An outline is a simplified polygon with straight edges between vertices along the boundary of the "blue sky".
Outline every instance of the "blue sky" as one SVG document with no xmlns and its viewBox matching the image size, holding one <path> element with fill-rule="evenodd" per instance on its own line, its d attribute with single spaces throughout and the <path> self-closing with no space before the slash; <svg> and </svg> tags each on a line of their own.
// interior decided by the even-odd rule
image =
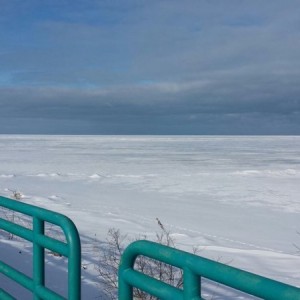
<svg viewBox="0 0 300 300">
<path fill-rule="evenodd" d="M 157 1 L 71 0 L 0 0 L 0 133 L 79 134 L 300 134 L 300 0 L 253 1 L 239 0 L 199 0 L 191 1 L 163 0 Z"/>
</svg>

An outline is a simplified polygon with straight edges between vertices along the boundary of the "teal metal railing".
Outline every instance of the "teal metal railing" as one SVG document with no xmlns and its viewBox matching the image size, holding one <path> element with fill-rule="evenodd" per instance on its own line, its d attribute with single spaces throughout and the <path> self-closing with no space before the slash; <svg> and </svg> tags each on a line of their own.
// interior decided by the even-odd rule
<svg viewBox="0 0 300 300">
<path fill-rule="evenodd" d="M 133 300 L 133 286 L 161 299 L 168 300 L 201 300 L 201 277 L 203 277 L 253 296 L 268 300 L 300 300 L 300 289 L 283 283 L 279 282 L 251 273 L 186 252 L 148 241 L 136 241 L 129 245 L 123 253 L 119 269 L 119 300 Z M 142 273 L 134 269 L 134 265 L 136 258 L 140 255 L 151 258 L 177 267 L 183 270 L 183 289 L 179 289 L 165 283 Z"/>
<path fill-rule="evenodd" d="M 60 300 L 65 298 L 45 286 L 45 248 L 68 258 L 68 299 L 73 300 L 79 300 L 81 297 L 81 249 L 79 235 L 74 223 L 64 215 L 34 206 L 0 196 L 0 206 L 25 215 L 30 217 L 32 224 L 32 230 L 7 219 L 0 217 L 0 228 L 14 235 L 18 236 L 31 242 L 33 246 L 33 267 L 32 278 L 17 270 L 0 260 L 0 273 L 1 273 L 32 292 L 34 300 Z M 45 234 L 45 222 L 59 226 L 62 230 L 65 236 L 65 242 L 60 241 L 50 237 Z M 0 300 L 15 299 L 3 289 L 2 289 L 0 284 Z"/>
<path fill-rule="evenodd" d="M 138 288 L 161 299 L 168 300 L 201 300 L 201 277 L 205 278 L 254 296 L 269 300 L 300 300 L 300 289 L 280 282 L 276 281 L 189 253 L 148 241 L 136 241 L 128 246 L 123 253 L 119 269 L 119 300 L 133 300 L 133 287 Z M 65 298 L 45 286 L 45 248 L 58 253 L 68 258 L 68 300 L 81 300 L 81 260 L 80 239 L 76 228 L 72 221 L 61 214 L 0 196 L 0 206 L 28 216 L 32 219 L 32 230 L 5 218 L 0 218 L 0 228 L 14 235 L 24 238 L 33 244 L 33 274 L 31 278 L 0 260 L 0 272 L 14 281 L 32 292 L 34 300 L 60 300 Z M 184 284 L 182 290 L 140 272 L 134 269 L 135 260 L 140 255 L 160 261 L 182 269 Z M 64 232 L 66 243 L 45 235 L 45 222 L 59 226 Z M 0 287 L 0 300 L 15 299 Z"/>
</svg>

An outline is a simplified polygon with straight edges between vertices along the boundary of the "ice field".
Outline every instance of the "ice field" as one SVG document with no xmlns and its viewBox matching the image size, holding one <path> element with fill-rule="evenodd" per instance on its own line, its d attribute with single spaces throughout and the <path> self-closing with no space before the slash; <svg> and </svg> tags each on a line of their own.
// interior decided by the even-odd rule
<svg viewBox="0 0 300 300">
<path fill-rule="evenodd" d="M 54 210 L 69 216 L 75 223 L 81 235 L 83 256 L 83 299 L 103 299 L 93 265 L 97 262 L 95 247 L 104 242 L 109 228 L 116 228 L 132 237 L 145 234 L 152 238 L 157 230 L 156 217 L 170 230 L 179 248 L 189 251 L 196 245 L 200 250 L 199 255 L 220 261 L 236 267 L 293 285 L 300 286 L 300 255 L 296 246 L 300 244 L 300 152 L 300 136 L 109 136 L 46 136 L 0 135 L 0 194 L 10 198 L 13 190 L 22 193 L 21 201 Z M 28 267 L 30 249 L 24 243 L 17 240 L 8 240 L 2 233 L 0 247 L 1 259 L 13 260 L 17 264 L 22 261 L 24 270 Z M 59 292 L 65 288 L 51 263 L 62 258 L 49 257 L 48 262 L 50 268 L 48 278 Z M 216 291 L 213 299 L 247 299 L 247 295 L 223 296 Z M 0 277 L 2 287 L 10 287 L 11 283 Z M 25 292 L 21 299 L 31 299 Z"/>
</svg>

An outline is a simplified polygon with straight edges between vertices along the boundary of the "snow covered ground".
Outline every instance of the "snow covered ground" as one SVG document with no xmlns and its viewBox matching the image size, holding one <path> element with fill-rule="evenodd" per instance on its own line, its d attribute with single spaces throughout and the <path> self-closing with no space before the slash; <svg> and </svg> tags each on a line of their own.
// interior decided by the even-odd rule
<svg viewBox="0 0 300 300">
<path fill-rule="evenodd" d="M 83 262 L 86 268 L 82 270 L 83 280 L 83 299 L 102 299 L 94 267 L 97 262 L 96 250 L 105 240 L 108 229 L 114 227 L 131 236 L 143 234 L 153 237 L 158 229 L 156 221 L 157 217 L 171 230 L 179 248 L 190 251 L 194 245 L 199 247 L 201 255 L 271 278 L 290 284 L 300 286 L 300 257 L 294 244 L 300 245 L 300 197 L 300 137 L 256 136 L 231 137 L 181 136 L 26 136 L 1 135 L 0 140 L 0 195 L 11 197 L 11 190 L 16 190 L 23 194 L 21 201 L 60 212 L 70 217 L 78 227 L 82 240 Z M 0 248 L 0 257 L 4 260 L 12 261 L 30 273 L 30 246 L 17 240 L 10 241 L 2 234 Z M 47 278 L 56 289 L 64 293 L 64 280 L 54 275 L 62 266 L 63 259 L 48 256 L 49 269 Z M 245 295 L 222 297 L 215 289 L 213 299 L 247 299 Z M 1 276 L 0 286 L 6 289 L 12 285 Z M 21 299 L 31 299 L 23 291 Z M 16 288 L 14 293 L 22 293 Z"/>
</svg>

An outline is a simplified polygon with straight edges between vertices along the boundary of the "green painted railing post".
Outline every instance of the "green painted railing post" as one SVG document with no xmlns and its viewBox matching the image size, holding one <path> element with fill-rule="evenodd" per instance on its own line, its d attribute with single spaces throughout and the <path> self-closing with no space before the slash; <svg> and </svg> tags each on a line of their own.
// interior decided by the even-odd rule
<svg viewBox="0 0 300 300">
<path fill-rule="evenodd" d="M 44 252 L 44 248 L 39 245 L 38 242 L 38 236 L 40 235 L 44 235 L 44 222 L 40 219 L 34 216 L 33 221 L 33 230 L 34 236 L 33 234 L 34 239 L 33 248 L 33 276 L 34 286 L 36 287 L 40 286 L 44 286 L 45 282 L 45 272 L 44 259 L 45 261 Z M 34 295 L 34 300 L 41 300 L 41 299 L 35 292 Z"/>
<path fill-rule="evenodd" d="M 133 300 L 132 288 L 135 287 L 142 290 L 163 300 L 201 300 L 201 278 L 206 278 L 229 287 L 266 300 L 300 300 L 300 289 L 296 287 L 292 286 L 248 272 L 217 262 L 183 251 L 159 244 L 148 241 L 136 241 L 129 245 L 125 250 L 122 256 L 119 269 L 119 300 Z M 183 280 L 184 278 L 183 290 L 176 288 L 140 272 L 134 269 L 134 265 L 135 259 L 140 255 L 151 258 L 174 266 L 183 270 Z"/>
<path fill-rule="evenodd" d="M 69 228 L 69 232 L 65 232 L 69 246 L 68 259 L 69 257 L 68 270 L 69 276 L 68 280 L 69 292 L 69 299 L 81 299 L 81 248 L 79 235 L 76 228 L 71 220 L 68 219 L 64 221 L 67 223 L 64 228 Z"/>
<path fill-rule="evenodd" d="M 33 227 L 30 229 L 4 218 L 0 218 L 0 228 L 15 235 L 27 240 L 33 244 L 33 273 L 32 278 L 17 270 L 0 260 L 0 272 L 25 288 L 32 292 L 34 300 L 61 300 L 65 299 L 74 300 L 81 300 L 81 250 L 79 234 L 76 227 L 72 221 L 64 215 L 34 206 L 0 196 L 0 207 L 12 210 L 26 215 L 32 223 Z M 45 248 L 68 258 L 68 297 L 65 298 L 45 286 Z M 66 242 L 62 242 L 45 234 L 45 222 L 56 225 L 62 229 L 65 236 Z M 0 287 L 0 299 L 15 299 Z"/>
<path fill-rule="evenodd" d="M 196 274 L 190 269 L 186 267 L 187 268 L 183 268 L 183 273 L 184 293 L 184 300 L 198 300 L 200 299 L 201 289 L 200 285 L 201 281 L 200 276 Z"/>
<path fill-rule="evenodd" d="M 127 283 L 126 280 L 119 280 L 118 285 L 118 299 L 127 300 L 132 300 L 133 298 L 133 286 Z M 127 270 L 133 268 L 136 256 L 126 257 L 123 256 L 121 259 L 120 266 L 118 272 L 118 277 L 121 278 L 126 278 L 126 275 L 123 273 Z"/>
</svg>

